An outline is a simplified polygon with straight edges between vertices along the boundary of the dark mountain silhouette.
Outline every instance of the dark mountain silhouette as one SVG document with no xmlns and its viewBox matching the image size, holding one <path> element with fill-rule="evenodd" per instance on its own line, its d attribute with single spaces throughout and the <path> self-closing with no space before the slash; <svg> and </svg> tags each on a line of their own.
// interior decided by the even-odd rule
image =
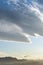
<svg viewBox="0 0 43 65">
<path fill-rule="evenodd" d="M 18 60 L 17 58 L 9 57 L 4 57 L 0 58 L 0 65 L 43 65 L 43 60 L 30 60 L 20 59 Z"/>
<path fill-rule="evenodd" d="M 0 57 L 0 61 L 4 62 L 5 61 L 18 61 L 18 59 L 17 58 L 7 57 L 2 57 L 1 59 Z"/>
</svg>

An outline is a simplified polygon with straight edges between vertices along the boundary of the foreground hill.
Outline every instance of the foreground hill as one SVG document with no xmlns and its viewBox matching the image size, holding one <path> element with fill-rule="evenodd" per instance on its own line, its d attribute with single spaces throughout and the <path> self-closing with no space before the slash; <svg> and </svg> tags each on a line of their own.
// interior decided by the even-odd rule
<svg viewBox="0 0 43 65">
<path fill-rule="evenodd" d="M 43 65 L 43 60 L 36 60 L 38 61 L 32 60 L 22 60 L 24 59 L 20 60 L 19 58 L 19 60 L 16 58 L 8 57 L 4 57 L 6 58 L 0 58 L 0 65 Z"/>
</svg>

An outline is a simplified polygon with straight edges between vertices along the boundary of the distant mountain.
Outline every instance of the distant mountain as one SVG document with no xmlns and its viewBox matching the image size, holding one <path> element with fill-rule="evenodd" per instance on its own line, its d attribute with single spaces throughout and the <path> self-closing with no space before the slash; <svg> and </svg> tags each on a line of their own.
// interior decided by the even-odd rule
<svg viewBox="0 0 43 65">
<path fill-rule="evenodd" d="M 43 60 L 30 60 L 20 59 L 18 60 L 17 58 L 7 57 L 4 57 L 0 58 L 0 65 L 43 65 Z"/>
<path fill-rule="evenodd" d="M 18 59 L 17 58 L 7 57 L 2 57 L 1 59 L 0 57 L 0 62 L 8 61 L 12 62 L 10 61 L 18 61 Z"/>
</svg>

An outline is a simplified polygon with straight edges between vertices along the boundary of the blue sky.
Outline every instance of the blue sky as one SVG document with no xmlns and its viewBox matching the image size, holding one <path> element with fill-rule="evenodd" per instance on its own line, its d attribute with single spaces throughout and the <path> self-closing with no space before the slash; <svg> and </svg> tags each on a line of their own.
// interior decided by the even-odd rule
<svg viewBox="0 0 43 65">
<path fill-rule="evenodd" d="M 43 0 L 0 0 L 0 57 L 9 56 L 20 58 L 35 59 L 43 59 Z"/>
<path fill-rule="evenodd" d="M 1 57 L 8 56 L 20 58 L 31 59 L 43 59 L 43 38 L 41 37 L 37 38 L 33 37 L 31 37 L 32 43 L 26 43 L 28 44 L 24 43 L 20 43 L 10 42 L 6 42 L 0 41 L 0 55 Z"/>
</svg>

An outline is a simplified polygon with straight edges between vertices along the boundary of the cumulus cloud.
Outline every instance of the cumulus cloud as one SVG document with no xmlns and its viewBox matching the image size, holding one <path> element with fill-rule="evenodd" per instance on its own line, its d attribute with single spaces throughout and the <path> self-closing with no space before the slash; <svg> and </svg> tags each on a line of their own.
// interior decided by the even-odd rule
<svg viewBox="0 0 43 65">
<path fill-rule="evenodd" d="M 43 8 L 41 4 L 39 6 L 39 2 L 36 0 L 37 1 L 33 0 L 0 0 L 0 39 L 3 40 L 8 40 L 15 41 L 19 42 L 17 41 L 22 42 L 27 42 L 31 41 L 29 37 L 30 36 L 43 36 Z"/>
</svg>

